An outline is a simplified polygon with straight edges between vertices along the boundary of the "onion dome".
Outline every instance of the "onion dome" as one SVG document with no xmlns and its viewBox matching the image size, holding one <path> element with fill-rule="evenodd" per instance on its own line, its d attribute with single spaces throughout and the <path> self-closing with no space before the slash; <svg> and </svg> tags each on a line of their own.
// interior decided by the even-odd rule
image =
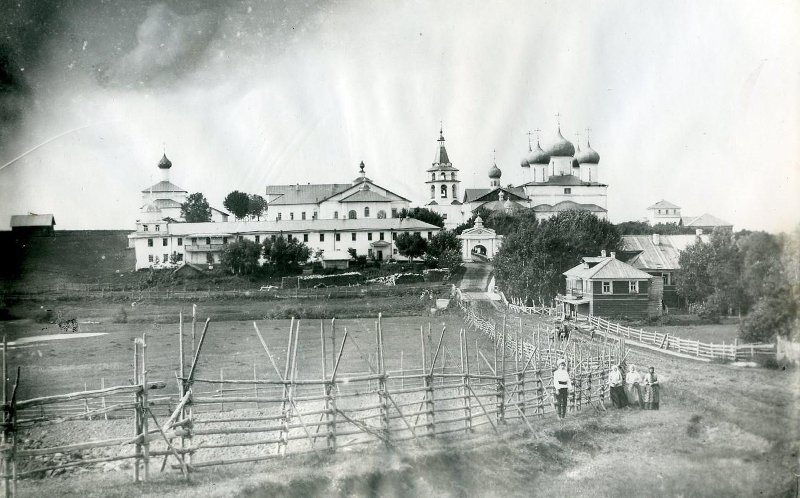
<svg viewBox="0 0 800 498">
<path fill-rule="evenodd" d="M 167 158 L 165 154 L 164 154 L 158 164 L 159 169 L 167 169 L 171 168 L 172 164 L 171 161 Z"/>
<path fill-rule="evenodd" d="M 592 149 L 590 144 L 587 140 L 587 146 L 580 153 L 576 155 L 576 158 L 580 164 L 598 164 L 600 159 L 599 154 L 593 149 Z"/>
<path fill-rule="evenodd" d="M 503 205 L 506 212 L 510 212 L 514 209 L 514 205 L 515 203 L 510 199 L 506 199 Z"/>
<path fill-rule="evenodd" d="M 562 135 L 559 127 L 555 141 L 547 148 L 546 152 L 549 156 L 572 157 L 575 153 L 575 149 L 572 143 L 565 139 Z"/>
<path fill-rule="evenodd" d="M 550 158 L 547 153 L 543 150 L 537 139 L 537 147 L 531 151 L 527 158 L 528 164 L 531 165 L 544 165 L 549 164 Z"/>
<path fill-rule="evenodd" d="M 528 161 L 527 156 L 524 156 L 520 161 L 520 166 L 524 168 L 526 167 L 530 167 L 530 165 Z"/>
<path fill-rule="evenodd" d="M 500 169 L 498 168 L 496 164 L 495 163 L 489 171 L 489 178 L 492 179 L 497 179 L 501 178 L 502 173 Z"/>
</svg>

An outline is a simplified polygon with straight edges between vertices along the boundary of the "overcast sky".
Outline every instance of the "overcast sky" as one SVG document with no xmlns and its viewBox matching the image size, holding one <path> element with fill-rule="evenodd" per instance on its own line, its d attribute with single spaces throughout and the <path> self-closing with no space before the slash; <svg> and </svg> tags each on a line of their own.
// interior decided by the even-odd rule
<svg viewBox="0 0 800 498">
<path fill-rule="evenodd" d="M 573 142 L 590 127 L 592 147 L 600 153 L 599 179 L 608 185 L 608 213 L 613 222 L 644 218 L 647 206 L 663 198 L 684 207 L 684 214 L 713 213 L 740 228 L 786 230 L 800 221 L 800 1 L 704 1 L 518 2 L 462 1 L 412 2 L 299 2 L 289 1 L 61 2 L 2 2 L 0 12 L 0 166 L 58 134 L 78 128 L 0 170 L 0 229 L 7 229 L 11 213 L 54 213 L 60 229 L 134 228 L 141 190 L 158 180 L 157 164 L 164 148 L 173 163 L 172 181 L 190 192 L 202 191 L 216 207 L 231 189 L 262 194 L 267 183 L 348 182 L 357 176 L 357 164 L 363 159 L 369 178 L 418 203 L 426 199 L 425 171 L 433 159 L 439 124 L 443 120 L 449 156 L 462 173 L 462 187 L 486 187 L 494 149 L 504 184 L 522 182 L 520 159 L 527 151 L 527 131 L 541 128 L 543 146 L 554 137 L 559 112 L 564 136 Z"/>
</svg>

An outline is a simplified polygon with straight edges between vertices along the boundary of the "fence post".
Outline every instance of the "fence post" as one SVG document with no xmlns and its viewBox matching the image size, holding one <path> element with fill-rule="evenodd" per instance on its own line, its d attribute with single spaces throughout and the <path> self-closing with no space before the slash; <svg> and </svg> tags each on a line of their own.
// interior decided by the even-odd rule
<svg viewBox="0 0 800 498">
<path fill-rule="evenodd" d="M 141 432 L 141 401 L 142 397 L 141 390 L 138 388 L 135 394 L 134 419 L 134 435 L 136 439 L 135 448 L 134 469 L 134 481 L 139 483 L 140 477 L 140 457 L 142 449 Z M 141 386 L 139 368 L 139 344 L 140 340 L 137 337 L 134 341 L 134 382 L 137 386 Z"/>
<path fill-rule="evenodd" d="M 425 402 L 426 424 L 427 432 L 430 437 L 435 437 L 435 424 L 434 401 L 433 381 L 432 370 L 429 372 L 426 365 L 426 341 L 422 326 L 420 330 L 422 361 L 423 379 L 425 390 Z"/>
<path fill-rule="evenodd" d="M 462 383 L 463 381 L 462 391 L 465 414 L 465 431 L 471 431 L 472 427 L 471 408 L 471 402 L 469 394 L 469 361 L 468 342 L 466 336 L 466 330 L 462 328 L 460 331 L 461 351 L 461 357 Z"/>
<path fill-rule="evenodd" d="M 2 368 L 3 384 L 2 388 L 3 402 L 3 442 L 4 446 L 8 444 L 10 436 L 11 427 L 7 424 L 10 422 L 10 414 L 8 408 L 7 377 L 8 379 L 7 364 L 7 342 L 5 334 L 3 340 L 2 363 Z M 11 496 L 9 469 L 11 465 L 11 459 L 9 451 L 3 451 L 3 468 L 4 490 L 4 496 Z"/>
<path fill-rule="evenodd" d="M 738 358 L 738 338 L 735 338 L 734 340 L 733 355 L 733 361 L 736 361 Z"/>
<path fill-rule="evenodd" d="M 144 481 L 146 482 L 149 478 L 149 454 L 150 452 L 148 436 L 149 430 L 148 431 L 149 424 L 146 411 L 149 407 L 148 398 L 148 391 L 147 380 L 148 376 L 147 365 L 147 351 L 146 338 L 147 334 L 143 332 L 142 339 L 142 351 L 141 356 L 142 366 L 141 370 L 142 386 L 142 404 L 141 408 L 142 426 L 142 432 L 144 440 L 143 454 L 144 472 Z"/>
<path fill-rule="evenodd" d="M 224 411 L 224 383 L 222 382 L 224 379 L 223 372 L 223 368 L 220 368 L 220 381 L 219 386 L 220 400 L 220 412 Z"/>
<path fill-rule="evenodd" d="M 382 332 L 382 316 L 379 312 L 376 328 L 377 347 L 378 351 L 377 355 L 378 371 L 380 375 L 378 382 L 378 389 L 381 408 L 381 420 L 386 444 L 388 445 L 390 438 L 389 399 L 387 384 L 386 372 L 384 360 L 384 348 Z"/>
</svg>

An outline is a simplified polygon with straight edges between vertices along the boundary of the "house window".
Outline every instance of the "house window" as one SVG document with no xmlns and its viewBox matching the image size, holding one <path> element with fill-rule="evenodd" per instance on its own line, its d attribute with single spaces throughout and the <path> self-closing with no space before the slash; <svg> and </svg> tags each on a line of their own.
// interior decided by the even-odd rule
<svg viewBox="0 0 800 498">
<path fill-rule="evenodd" d="M 431 199 L 434 199 L 435 197 L 435 186 L 433 185 L 431 185 L 430 190 L 430 195 Z"/>
<path fill-rule="evenodd" d="M 306 220 L 306 212 L 301 212 L 301 220 Z"/>
<path fill-rule="evenodd" d="M 197 243 L 197 239 L 198 238 L 195 237 L 191 238 L 191 243 L 194 245 L 198 244 Z"/>
<path fill-rule="evenodd" d="M 160 225 L 155 225 L 155 231 L 160 231 Z"/>
<path fill-rule="evenodd" d="M 244 236 L 240 235 L 238 237 L 238 241 L 242 241 L 244 240 Z"/>
<path fill-rule="evenodd" d="M 671 274 L 669 273 L 662 273 L 663 284 L 666 286 L 669 285 L 671 285 Z"/>
<path fill-rule="evenodd" d="M 456 185 L 452 185 L 452 198 L 455 199 L 457 198 L 457 189 Z"/>
<path fill-rule="evenodd" d="M 440 192 L 441 190 L 441 194 L 440 197 L 443 198 L 447 198 L 447 186 L 445 185 L 441 185 Z"/>
<path fill-rule="evenodd" d="M 185 256 L 181 253 L 177 253 L 176 256 L 176 261 L 181 262 L 183 261 L 183 256 Z"/>
<path fill-rule="evenodd" d="M 292 212 L 288 213 L 290 214 L 290 220 L 294 220 L 294 213 Z"/>
<path fill-rule="evenodd" d="M 334 216 L 333 214 L 334 219 L 338 219 L 339 218 L 339 214 L 338 211 L 334 211 Z"/>
<path fill-rule="evenodd" d="M 282 218 L 282 213 L 280 212 L 278 212 L 277 219 L 277 221 L 280 221 Z"/>
<path fill-rule="evenodd" d="M 364 210 L 364 217 L 369 217 L 370 213 L 369 207 L 365 207 Z"/>
<path fill-rule="evenodd" d="M 182 246 L 183 244 L 183 239 L 179 237 L 177 240 L 177 244 L 178 246 Z"/>
<path fill-rule="evenodd" d="M 147 239 L 148 245 L 148 247 L 153 247 L 154 243 L 153 245 L 153 239 Z"/>
<path fill-rule="evenodd" d="M 392 233 L 392 240 L 396 240 L 397 236 L 397 234 L 393 232 Z"/>
<path fill-rule="evenodd" d="M 392 218 L 396 218 L 398 217 L 398 213 L 397 208 L 392 208 L 391 210 L 391 214 Z"/>
<path fill-rule="evenodd" d="M 357 219 L 357 214 L 355 210 L 350 210 L 348 213 L 348 219 Z"/>
<path fill-rule="evenodd" d="M 272 234 L 270 237 L 270 238 L 272 242 L 276 241 L 277 237 L 275 234 Z"/>
<path fill-rule="evenodd" d="M 308 240 L 308 234 L 303 234 L 303 242 L 308 242 L 309 238 Z"/>
<path fill-rule="evenodd" d="M 210 237 L 206 237 L 205 242 L 206 245 L 211 245 L 211 239 Z"/>
<path fill-rule="evenodd" d="M 256 243 L 260 243 L 260 237 L 259 235 L 255 235 L 254 240 Z"/>
<path fill-rule="evenodd" d="M 166 263 L 167 262 L 169 261 L 169 255 L 166 253 L 165 253 L 162 255 L 163 257 L 162 261 Z"/>
<path fill-rule="evenodd" d="M 427 239 L 430 240 L 432 239 L 432 232 L 428 231 L 430 232 L 427 232 Z"/>
<path fill-rule="evenodd" d="M 324 233 L 320 233 L 319 237 L 319 241 L 322 242 L 324 242 L 325 241 L 325 237 Z"/>
<path fill-rule="evenodd" d="M 373 237 L 373 235 L 371 232 L 367 234 L 368 241 L 372 241 Z"/>
<path fill-rule="evenodd" d="M 143 225 L 143 231 L 148 231 L 148 225 Z"/>
<path fill-rule="evenodd" d="M 662 214 L 660 208 L 657 212 L 658 214 Z"/>
<path fill-rule="evenodd" d="M 162 246 L 166 247 L 167 245 L 168 247 L 168 240 L 167 238 L 163 238 L 162 241 Z"/>
<path fill-rule="evenodd" d="M 571 188 L 564 188 L 564 194 L 571 194 Z"/>
<path fill-rule="evenodd" d="M 446 213 L 442 213 L 442 217 L 444 221 L 445 220 L 447 219 L 447 215 Z"/>
<path fill-rule="evenodd" d="M 335 241 L 340 241 L 340 235 L 341 235 L 340 233 L 336 233 L 335 236 Z"/>
<path fill-rule="evenodd" d="M 291 234 L 287 234 L 287 242 L 291 242 L 292 238 L 292 235 Z"/>
<path fill-rule="evenodd" d="M 352 233 L 351 234 L 351 239 L 352 241 L 356 241 L 356 233 L 354 232 Z"/>
<path fill-rule="evenodd" d="M 638 281 L 630 281 L 629 284 L 629 293 L 638 293 L 639 283 Z"/>
<path fill-rule="evenodd" d="M 379 210 L 377 213 L 377 218 L 380 219 L 385 219 L 387 214 L 385 210 Z"/>
<path fill-rule="evenodd" d="M 380 232 L 379 235 L 379 240 L 383 241 L 384 239 L 384 232 Z"/>
<path fill-rule="evenodd" d="M 154 261 L 154 257 L 151 253 L 149 256 L 148 254 L 148 262 L 153 263 Z"/>
<path fill-rule="evenodd" d="M 228 238 L 227 237 L 223 237 L 222 239 L 222 243 L 225 244 L 229 243 L 228 242 Z"/>
<path fill-rule="evenodd" d="M 393 249 L 393 254 L 396 255 L 398 254 L 398 250 L 396 249 L 397 248 Z"/>
<path fill-rule="evenodd" d="M 612 292 L 612 282 L 610 281 L 602 281 L 602 294 L 611 294 Z"/>
<path fill-rule="evenodd" d="M 318 216 L 318 214 L 315 210 L 312 214 L 312 220 L 316 220 Z"/>
</svg>

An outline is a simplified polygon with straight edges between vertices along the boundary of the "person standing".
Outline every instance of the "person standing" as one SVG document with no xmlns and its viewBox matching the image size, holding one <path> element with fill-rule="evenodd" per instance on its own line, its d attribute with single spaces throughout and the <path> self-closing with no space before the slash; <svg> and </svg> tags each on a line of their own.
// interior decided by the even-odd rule
<svg viewBox="0 0 800 498">
<path fill-rule="evenodd" d="M 644 409 L 655 410 L 659 410 L 659 383 L 653 367 L 651 366 L 648 373 L 645 375 L 644 382 L 645 386 L 644 393 Z"/>
<path fill-rule="evenodd" d="M 641 375 L 636 369 L 635 365 L 629 365 L 629 371 L 626 375 L 626 385 L 629 404 L 643 408 L 641 384 L 643 380 Z"/>
<path fill-rule="evenodd" d="M 572 388 L 572 381 L 566 367 L 566 362 L 563 358 L 558 361 L 558 366 L 553 375 L 553 382 L 555 389 L 556 395 L 557 415 L 559 419 L 564 419 L 566 415 L 568 393 Z"/>
<path fill-rule="evenodd" d="M 627 406 L 627 400 L 624 388 L 624 381 L 620 365 L 618 364 L 609 370 L 608 382 L 611 400 L 614 406 L 620 409 Z"/>
</svg>

